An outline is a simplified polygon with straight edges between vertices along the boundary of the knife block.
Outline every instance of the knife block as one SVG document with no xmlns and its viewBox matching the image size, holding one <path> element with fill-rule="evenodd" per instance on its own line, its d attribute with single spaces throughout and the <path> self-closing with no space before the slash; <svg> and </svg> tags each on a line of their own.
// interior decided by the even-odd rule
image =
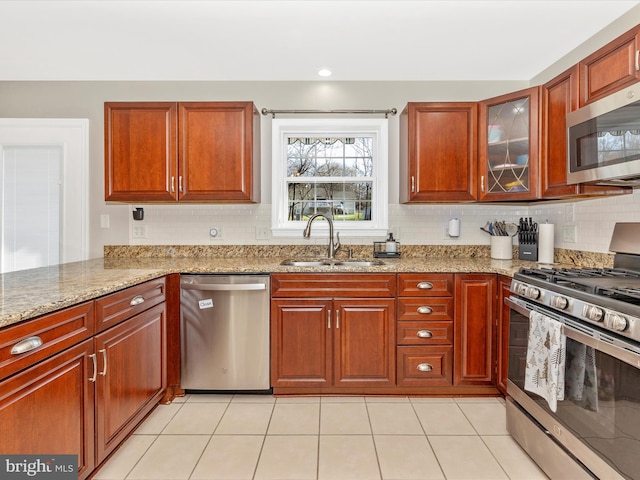
<svg viewBox="0 0 640 480">
<path fill-rule="evenodd" d="M 518 250 L 519 250 L 518 257 L 520 260 L 524 260 L 537 261 L 538 259 L 538 243 L 520 243 Z"/>
</svg>

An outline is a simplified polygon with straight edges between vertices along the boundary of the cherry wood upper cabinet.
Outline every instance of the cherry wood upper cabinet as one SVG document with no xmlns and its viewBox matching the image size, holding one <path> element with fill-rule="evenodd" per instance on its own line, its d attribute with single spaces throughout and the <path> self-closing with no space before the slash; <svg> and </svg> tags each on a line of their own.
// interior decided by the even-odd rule
<svg viewBox="0 0 640 480">
<path fill-rule="evenodd" d="M 477 197 L 477 125 L 478 103 L 409 103 L 402 113 L 400 119 L 400 203 L 412 203 L 446 201 L 475 201 Z"/>
<path fill-rule="evenodd" d="M 177 190 L 172 183 L 178 176 L 177 151 L 177 104 L 173 102 L 125 102 L 121 103 L 105 103 L 105 200 L 110 201 L 136 202 L 141 201 L 177 201 Z"/>
<path fill-rule="evenodd" d="M 105 107 L 105 200 L 110 201 L 135 202 L 226 202 L 243 203 L 260 201 L 260 134 L 259 113 L 252 102 L 106 102 Z"/>
<path fill-rule="evenodd" d="M 590 55 L 579 63 L 580 75 L 580 92 L 579 105 L 584 106 L 636 82 L 640 79 L 640 67 L 638 54 L 640 29 L 635 27 Z"/>
<path fill-rule="evenodd" d="M 540 124 L 539 105 L 540 87 L 533 87 L 480 102 L 479 123 L 479 173 L 480 177 L 479 196 L 480 201 L 503 201 L 532 200 L 539 197 L 539 140 Z"/>
</svg>

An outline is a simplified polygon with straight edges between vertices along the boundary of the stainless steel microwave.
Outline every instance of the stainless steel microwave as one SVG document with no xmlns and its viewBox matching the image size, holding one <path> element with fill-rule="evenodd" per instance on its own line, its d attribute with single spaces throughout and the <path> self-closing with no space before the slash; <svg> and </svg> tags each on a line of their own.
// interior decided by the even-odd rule
<svg viewBox="0 0 640 480">
<path fill-rule="evenodd" d="M 611 95 L 568 114 L 566 119 L 568 148 L 567 161 L 567 184 L 583 183 L 590 184 L 640 186 L 640 82 Z"/>
</svg>

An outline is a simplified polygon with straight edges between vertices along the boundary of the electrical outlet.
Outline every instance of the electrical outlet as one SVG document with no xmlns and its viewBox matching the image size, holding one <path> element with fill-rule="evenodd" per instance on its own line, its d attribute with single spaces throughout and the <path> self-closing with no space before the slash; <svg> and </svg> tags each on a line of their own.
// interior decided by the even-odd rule
<svg viewBox="0 0 640 480">
<path fill-rule="evenodd" d="M 100 225 L 102 229 L 110 228 L 110 218 L 109 214 L 101 214 L 100 217 Z"/>
<path fill-rule="evenodd" d="M 562 231 L 562 239 L 564 243 L 576 243 L 577 239 L 577 229 L 575 225 L 564 225 Z"/>
<path fill-rule="evenodd" d="M 146 226 L 144 225 L 133 225 L 132 230 L 132 237 L 140 239 L 141 238 L 146 238 Z"/>
<path fill-rule="evenodd" d="M 269 227 L 261 227 L 257 226 L 256 229 L 256 239 L 259 240 L 268 240 L 270 235 L 270 231 Z"/>
<path fill-rule="evenodd" d="M 223 231 L 222 227 L 210 227 L 209 232 L 209 236 L 210 240 L 221 240 L 223 237 Z"/>
</svg>

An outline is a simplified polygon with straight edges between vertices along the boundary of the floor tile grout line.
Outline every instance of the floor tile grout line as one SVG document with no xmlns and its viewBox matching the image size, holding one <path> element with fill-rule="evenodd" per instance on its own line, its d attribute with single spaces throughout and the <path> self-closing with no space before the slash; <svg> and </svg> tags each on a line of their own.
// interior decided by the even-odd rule
<svg viewBox="0 0 640 480">
<path fill-rule="evenodd" d="M 444 479 L 446 480 L 447 477 L 442 464 L 430 440 L 425 426 L 422 422 L 416 410 L 416 405 L 412 402 L 410 402 L 412 408 L 417 418 L 420 425 L 429 448 L 442 474 Z"/>
<path fill-rule="evenodd" d="M 376 443 L 375 441 L 373 425 L 372 426 L 371 415 L 369 409 L 369 403 L 367 402 L 365 396 L 365 407 L 367 412 L 367 416 L 369 423 L 370 432 L 371 440 L 373 444 L 374 450 L 376 457 L 376 461 L 378 468 L 379 477 L 381 480 L 384 479 L 382 469 L 380 464 L 380 460 Z"/>
</svg>

